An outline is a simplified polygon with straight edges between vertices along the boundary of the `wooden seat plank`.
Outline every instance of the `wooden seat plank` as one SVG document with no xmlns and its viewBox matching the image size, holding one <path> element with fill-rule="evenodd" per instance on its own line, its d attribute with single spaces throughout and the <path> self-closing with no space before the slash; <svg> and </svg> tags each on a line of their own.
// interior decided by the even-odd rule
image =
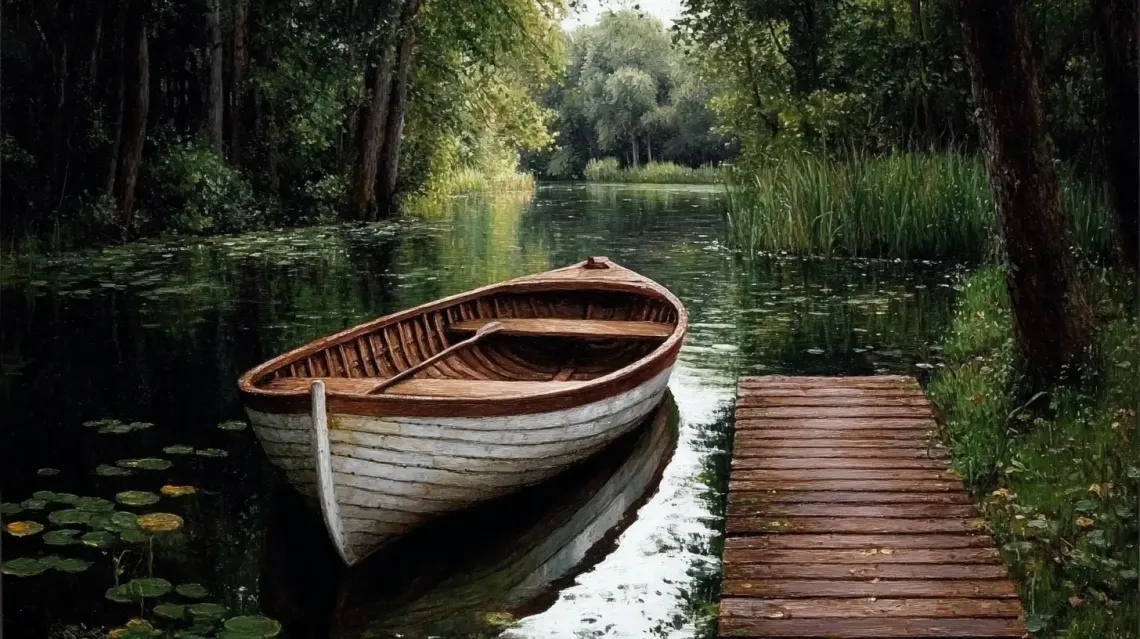
<svg viewBox="0 0 1140 639">
<path fill-rule="evenodd" d="M 947 470 L 951 467 L 947 459 L 926 459 L 893 457 L 881 458 L 859 458 L 851 459 L 829 458 L 805 458 L 761 457 L 743 457 L 733 460 L 731 468 L 744 470 L 751 469 L 761 470 L 782 469 L 837 469 L 841 468 L 854 469 L 928 469 Z"/>
<path fill-rule="evenodd" d="M 764 501 L 754 504 L 745 504 L 730 501 L 728 509 L 728 517 L 791 517 L 860 518 L 872 517 L 889 518 L 973 518 L 979 516 L 971 504 L 903 504 L 894 503 L 849 505 L 845 504 L 800 502 L 796 503 L 773 503 Z"/>
<path fill-rule="evenodd" d="M 999 579 L 1009 577 L 1006 568 L 1003 564 L 952 564 L 930 565 L 903 564 L 864 565 L 854 566 L 809 564 L 755 564 L 739 565 L 725 566 L 724 579 L 746 580 L 826 579 L 830 580 L 859 579 L 952 579 L 960 580 Z"/>
<path fill-rule="evenodd" d="M 1009 579 L 967 579 L 957 580 L 921 579 L 873 580 L 861 581 L 855 580 L 788 579 L 745 580 L 724 579 L 721 590 L 725 596 L 748 596 L 790 598 L 803 597 L 840 597 L 849 598 L 872 597 L 920 598 L 924 597 L 945 598 L 1016 598 L 1019 592 Z"/>
<path fill-rule="evenodd" d="M 659 322 L 542 318 L 484 318 L 455 322 L 448 326 L 446 330 L 462 333 L 473 333 L 486 324 L 498 321 L 503 327 L 499 332 L 506 335 L 609 339 L 658 340 L 669 338 L 675 330 L 675 325 Z"/>
<path fill-rule="evenodd" d="M 860 549 L 865 550 L 887 548 L 939 549 L 956 548 L 984 548 L 994 546 L 992 541 L 987 535 L 971 534 L 861 534 L 781 534 L 738 536 L 727 537 L 724 542 L 725 548 L 734 552 L 742 550 L 785 549 Z"/>
<path fill-rule="evenodd" d="M 732 617 L 721 619 L 719 632 L 722 637 L 789 638 L 793 637 L 812 638 L 826 637 L 836 639 L 906 638 L 997 637 L 1021 637 L 1026 634 L 1024 625 L 1016 619 L 969 618 L 940 619 L 906 618 L 790 619 L 763 619 Z"/>
<path fill-rule="evenodd" d="M 943 533 L 966 532 L 978 529 L 982 525 L 980 520 L 971 520 L 959 518 L 935 518 L 925 519 L 872 517 L 868 518 L 844 517 L 831 518 L 821 517 L 729 517 L 726 523 L 726 534 L 756 533 L 761 532 L 806 533 L 905 533 Z"/>
<path fill-rule="evenodd" d="M 723 617 L 745 617 L 816 619 L 836 618 L 897 617 L 944 618 L 964 617 L 971 618 L 1017 618 L 1022 611 L 1019 601 L 1002 599 L 779 599 L 726 598 L 721 601 L 720 612 Z"/>
<path fill-rule="evenodd" d="M 759 492 L 740 490 L 729 495 L 729 504 L 762 503 L 814 503 L 847 504 L 896 504 L 919 503 L 946 504 L 970 504 L 969 496 L 958 492 L 927 492 L 899 491 L 893 492 L 825 490 L 811 491 L 780 490 Z"/>
</svg>

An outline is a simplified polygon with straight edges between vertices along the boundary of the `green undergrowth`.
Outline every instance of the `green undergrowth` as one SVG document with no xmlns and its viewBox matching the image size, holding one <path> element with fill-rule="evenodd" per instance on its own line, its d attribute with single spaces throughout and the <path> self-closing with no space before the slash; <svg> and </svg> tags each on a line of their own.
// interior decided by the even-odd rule
<svg viewBox="0 0 1140 639">
<path fill-rule="evenodd" d="M 694 184 L 718 184 L 724 181 L 725 174 L 722 168 L 707 164 L 696 168 L 668 162 L 652 162 L 636 167 L 622 167 L 615 158 L 591 159 L 584 170 L 585 181 L 596 182 L 675 184 L 687 183 Z"/>
<path fill-rule="evenodd" d="M 990 190 L 984 164 L 978 156 L 949 153 L 894 153 L 882 155 L 851 154 L 839 160 L 800 152 L 762 162 L 756 167 L 734 169 L 729 182 L 728 218 L 731 243 L 747 253 L 772 252 L 914 259 L 959 259 L 976 261 L 994 257 L 998 245 Z M 1076 178 L 1068 168 L 1061 167 L 1062 198 L 1078 244 L 1089 257 L 1100 259 L 1113 253 L 1114 226 L 1102 190 Z"/>
<path fill-rule="evenodd" d="M 1020 588 L 1028 627 L 1039 637 L 1097 639 L 1135 637 L 1140 619 L 1137 597 L 1138 537 L 1137 486 L 1140 479 L 1136 411 L 1140 380 L 1140 338 L 1130 286 L 1108 270 L 1092 279 L 1098 326 L 1093 356 L 1078 385 L 1041 397 L 1027 409 L 1010 393 L 1015 353 L 1003 269 L 988 266 L 968 278 L 945 348 L 946 368 L 926 389 L 938 411 L 956 471 L 963 476 Z"/>
</svg>

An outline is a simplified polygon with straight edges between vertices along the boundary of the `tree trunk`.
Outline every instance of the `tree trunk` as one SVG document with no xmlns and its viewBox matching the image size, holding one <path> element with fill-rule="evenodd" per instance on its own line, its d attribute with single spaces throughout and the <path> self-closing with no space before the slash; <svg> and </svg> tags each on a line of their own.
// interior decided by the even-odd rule
<svg viewBox="0 0 1140 639">
<path fill-rule="evenodd" d="M 114 61 L 118 63 L 111 68 L 118 68 L 115 110 L 115 119 L 113 127 L 113 136 L 106 188 L 106 193 L 115 200 L 115 186 L 117 175 L 122 138 L 125 106 L 126 68 L 126 19 L 127 9 L 122 9 L 118 13 L 113 26 L 113 36 L 111 41 L 114 47 Z"/>
<path fill-rule="evenodd" d="M 398 50 L 396 75 L 391 93 L 376 185 L 376 200 L 386 216 L 394 213 L 396 188 L 398 176 L 400 151 L 405 117 L 408 87 L 408 80 L 415 39 L 415 20 L 421 0 L 407 0 L 401 20 L 401 32 Z"/>
<path fill-rule="evenodd" d="M 646 146 L 647 152 L 647 163 L 652 164 L 654 160 L 653 159 L 651 140 L 651 132 L 647 132 Z"/>
<path fill-rule="evenodd" d="M 635 170 L 639 167 L 639 149 L 636 134 L 636 132 L 630 132 L 631 148 L 631 156 L 632 160 L 631 164 Z"/>
<path fill-rule="evenodd" d="M 1059 181 L 1052 164 L 1052 146 L 1048 137 L 1022 0 L 958 0 L 975 104 L 996 215 L 1008 261 L 1007 282 L 1021 367 L 1028 391 L 1041 390 L 1062 379 L 1069 365 L 1079 363 L 1088 345 L 1091 317 L 1071 250 L 1071 233 L 1061 206 Z"/>
<path fill-rule="evenodd" d="M 118 207 L 124 235 L 129 232 L 134 210 L 135 189 L 145 141 L 149 100 L 149 56 L 147 36 L 147 23 L 143 3 L 134 3 L 127 11 L 124 34 L 124 93 L 121 136 L 119 145 L 118 164 L 115 174 L 113 196 Z"/>
<path fill-rule="evenodd" d="M 224 106 L 223 93 L 223 63 L 224 49 L 220 25 L 220 0 L 211 0 L 209 10 L 207 14 L 210 70 L 207 104 L 207 123 L 208 133 L 213 147 L 216 153 L 222 154 L 224 128 L 223 119 Z"/>
<path fill-rule="evenodd" d="M 1138 105 L 1140 101 L 1137 62 L 1138 31 L 1136 0 L 1106 0 L 1096 12 L 1096 51 L 1100 60 L 1105 101 L 1105 111 L 1101 131 L 1107 180 L 1112 204 L 1117 216 L 1122 260 L 1134 271 L 1140 271 L 1140 193 L 1136 179 L 1140 173 L 1140 122 L 1138 118 Z"/>
<path fill-rule="evenodd" d="M 247 45 L 247 7 L 244 0 L 233 0 L 232 68 L 229 94 L 230 112 L 230 134 L 229 145 L 231 158 L 236 161 L 240 161 L 242 157 L 242 141 L 244 110 L 245 75 L 249 64 L 249 53 Z"/>
<path fill-rule="evenodd" d="M 366 58 L 368 68 L 365 73 L 365 104 L 358 110 L 352 175 L 349 196 L 350 204 L 355 217 L 359 219 L 372 219 L 376 211 L 376 183 L 380 156 L 384 143 L 395 59 L 395 36 L 399 31 L 399 24 L 388 24 L 380 42 Z M 396 9 L 399 1 L 388 1 L 380 8 L 385 21 L 395 20 L 397 15 Z"/>
</svg>

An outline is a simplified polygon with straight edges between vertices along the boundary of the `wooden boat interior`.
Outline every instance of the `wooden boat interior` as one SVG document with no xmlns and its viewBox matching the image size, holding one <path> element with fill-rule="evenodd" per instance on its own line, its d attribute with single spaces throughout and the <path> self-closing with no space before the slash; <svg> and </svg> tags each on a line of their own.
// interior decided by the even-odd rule
<svg viewBox="0 0 1140 639">
<path fill-rule="evenodd" d="M 467 398 L 486 398 L 520 396 L 571 388 L 625 367 L 648 355 L 676 331 L 678 319 L 677 310 L 667 300 L 636 292 L 583 289 L 521 291 L 506 289 L 441 305 L 391 320 L 373 322 L 294 351 L 267 368 L 252 383 L 259 388 L 272 391 L 307 392 L 313 380 L 322 379 L 330 393 L 369 394 L 384 380 L 402 373 L 464 340 L 489 323 L 498 322 L 497 331 L 384 389 L 383 394 Z"/>
</svg>

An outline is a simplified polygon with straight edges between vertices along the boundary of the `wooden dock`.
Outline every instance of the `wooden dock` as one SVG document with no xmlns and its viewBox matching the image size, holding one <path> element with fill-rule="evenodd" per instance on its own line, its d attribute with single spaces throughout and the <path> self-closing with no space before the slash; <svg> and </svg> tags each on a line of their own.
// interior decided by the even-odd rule
<svg viewBox="0 0 1140 639">
<path fill-rule="evenodd" d="M 913 378 L 897 376 L 855 377 L 741 377 L 738 386 L 735 442 L 728 499 L 719 637 L 1025 637 L 1019 598 L 1000 555 L 957 477 L 950 474 L 946 452 L 932 443 L 933 419 L 930 405 Z"/>
</svg>

